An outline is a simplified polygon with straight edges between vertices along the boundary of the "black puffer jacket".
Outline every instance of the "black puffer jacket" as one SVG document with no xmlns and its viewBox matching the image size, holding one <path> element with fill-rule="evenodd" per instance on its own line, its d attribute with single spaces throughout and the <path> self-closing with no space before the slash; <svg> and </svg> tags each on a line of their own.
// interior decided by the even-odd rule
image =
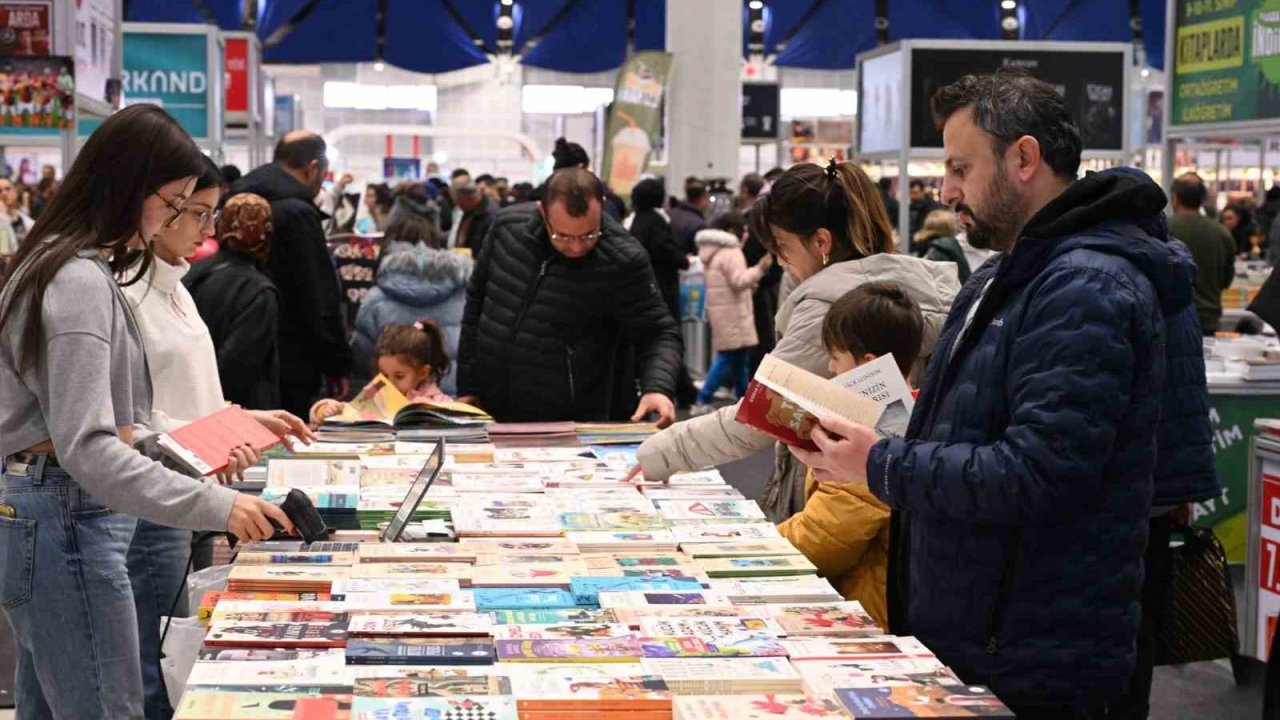
<svg viewBox="0 0 1280 720">
<path fill-rule="evenodd" d="M 250 192 L 262 196 L 271 204 L 274 233 L 266 268 L 280 293 L 280 355 L 282 380 L 285 384 L 313 386 L 318 392 L 322 376 L 344 377 L 351 371 L 352 355 L 346 336 L 341 289 L 322 227 L 325 216 L 315 205 L 310 191 L 277 165 L 269 164 L 258 168 L 235 183 L 232 194 Z"/>
<path fill-rule="evenodd" d="M 224 397 L 229 401 L 249 409 L 276 409 L 280 406 L 278 342 L 279 297 L 277 289 L 258 263 L 247 255 L 224 248 L 215 255 L 196 262 L 183 280 L 210 332 L 216 352 L 217 364 Z"/>
<path fill-rule="evenodd" d="M 618 223 L 606 216 L 601 223 L 603 234 L 596 248 L 584 258 L 568 259 L 553 249 L 539 215 L 528 205 L 505 209 L 499 214 L 481 252 L 468 291 L 458 358 L 458 394 L 477 396 L 481 404 L 501 421 L 623 419 L 635 409 L 637 390 L 673 396 L 682 349 L 678 327 L 657 288 L 647 253 Z"/>
<path fill-rule="evenodd" d="M 677 244 L 671 223 L 656 210 L 646 210 L 635 214 L 630 227 L 630 234 L 644 247 L 650 258 L 659 289 L 669 309 L 674 317 L 679 317 L 680 271 L 689 268 L 689 258 Z"/>
</svg>

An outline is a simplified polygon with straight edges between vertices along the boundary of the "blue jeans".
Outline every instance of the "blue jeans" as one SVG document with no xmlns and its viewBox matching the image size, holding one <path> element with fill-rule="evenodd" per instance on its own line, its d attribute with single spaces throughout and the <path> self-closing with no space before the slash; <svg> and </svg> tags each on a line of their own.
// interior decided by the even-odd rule
<svg viewBox="0 0 1280 720">
<path fill-rule="evenodd" d="M 143 716 L 142 692 L 136 618 L 126 559 L 137 519 L 116 513 L 96 501 L 61 468 L 43 466 L 43 462 L 29 466 L 22 474 L 12 474 L 7 466 L 0 501 L 15 507 L 16 519 L 0 517 L 0 599 L 18 645 L 15 689 L 18 720 L 98 718 L 132 720 Z"/>
<path fill-rule="evenodd" d="M 170 720 L 174 712 L 169 700 L 160 665 L 161 618 L 168 615 L 176 597 L 179 601 L 173 615 L 181 617 L 189 615 L 184 575 L 191 552 L 192 531 L 172 528 L 139 519 L 127 557 L 127 565 L 131 583 L 137 619 L 146 720 Z"/>
<path fill-rule="evenodd" d="M 737 397 L 741 398 L 745 393 L 750 380 L 750 347 L 717 352 L 697 399 L 698 404 L 709 404 L 719 387 L 729 382 L 733 382 Z"/>
</svg>

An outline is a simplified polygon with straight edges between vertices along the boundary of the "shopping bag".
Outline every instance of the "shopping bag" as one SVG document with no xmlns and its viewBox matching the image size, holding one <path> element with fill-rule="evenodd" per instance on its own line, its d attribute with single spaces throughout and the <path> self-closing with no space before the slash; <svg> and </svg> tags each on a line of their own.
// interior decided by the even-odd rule
<svg viewBox="0 0 1280 720">
<path fill-rule="evenodd" d="M 232 564 L 212 566 L 190 574 L 188 578 L 187 588 L 188 592 L 188 608 L 193 614 L 200 607 L 204 594 L 209 591 L 225 591 Z"/>
<path fill-rule="evenodd" d="M 197 618 L 176 617 L 171 619 L 161 649 L 161 669 L 171 707 L 177 707 L 184 692 L 189 675 L 196 660 L 207 629 Z M 162 617 L 162 628 L 168 619 Z"/>
<path fill-rule="evenodd" d="M 1196 526 L 1174 526 L 1173 535 L 1184 538 L 1183 544 L 1172 549 L 1171 580 L 1166 613 L 1156 641 L 1155 664 L 1160 665 L 1180 664 L 1234 657 L 1239 647 L 1235 600 L 1226 557 L 1222 544 L 1210 529 Z"/>
</svg>

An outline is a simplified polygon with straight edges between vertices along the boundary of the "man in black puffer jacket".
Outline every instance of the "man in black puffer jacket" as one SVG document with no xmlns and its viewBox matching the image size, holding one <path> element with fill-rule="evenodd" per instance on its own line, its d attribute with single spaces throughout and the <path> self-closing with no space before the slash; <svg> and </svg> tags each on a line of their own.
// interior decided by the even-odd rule
<svg viewBox="0 0 1280 720">
<path fill-rule="evenodd" d="M 942 128 L 947 167 L 942 200 L 956 206 L 973 245 L 1005 253 L 972 276 L 955 302 L 937 344 L 905 438 L 880 439 L 870 428 L 832 421 L 835 439 L 818 429 L 813 436 L 822 453 L 797 452 L 819 479 L 862 483 L 894 510 L 897 526 L 888 581 L 892 630 L 917 635 L 968 683 L 989 685 L 1023 720 L 1100 718 L 1130 684 L 1139 627 L 1144 547 L 1148 537 L 1154 478 L 1161 472 L 1162 496 L 1186 500 L 1199 493 L 1207 427 L 1202 376 L 1187 356 L 1195 271 L 1185 249 L 1167 240 L 1161 216 L 1165 194 L 1143 174 L 1112 170 L 1076 179 L 1082 142 L 1063 100 L 1052 86 L 1025 75 L 1003 72 L 988 76 L 967 76 L 936 94 L 932 106 Z M 1173 443 L 1178 443 L 1188 480 L 1172 477 Z M 1189 436 L 1161 426 L 1161 416 L 1176 418 Z M 1179 349 L 1169 353 L 1170 332 Z"/>
<path fill-rule="evenodd" d="M 575 168 L 558 171 L 547 183 L 541 203 L 508 209 L 500 213 L 484 243 L 469 285 L 459 349 L 457 382 L 459 395 L 479 403 L 500 421 L 639 419 L 654 411 L 663 425 L 675 419 L 672 398 L 682 351 L 679 329 L 657 288 L 649 259 L 643 248 L 615 221 L 602 215 L 603 184 L 587 170 Z"/>
<path fill-rule="evenodd" d="M 259 167 L 233 184 L 232 195 L 252 192 L 266 199 L 271 205 L 274 236 L 266 263 L 267 272 L 279 290 L 280 310 L 279 324 L 280 398 L 283 408 L 300 417 L 308 417 L 312 401 L 324 390 L 326 397 L 346 397 L 352 354 L 347 340 L 341 289 L 323 229 L 324 215 L 314 203 L 328 170 L 325 140 L 308 131 L 295 131 L 284 136 L 277 145 L 272 163 Z"/>
</svg>

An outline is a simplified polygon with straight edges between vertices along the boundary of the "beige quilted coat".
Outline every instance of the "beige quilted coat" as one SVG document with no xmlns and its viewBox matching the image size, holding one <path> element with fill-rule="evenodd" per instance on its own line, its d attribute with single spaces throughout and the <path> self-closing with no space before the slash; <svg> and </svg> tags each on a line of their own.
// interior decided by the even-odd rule
<svg viewBox="0 0 1280 720">
<path fill-rule="evenodd" d="M 903 254 L 882 254 L 831 265 L 802 283 L 781 301 L 775 324 L 778 340 L 773 355 L 823 377 L 830 377 L 828 358 L 821 341 L 822 322 L 831 304 L 845 293 L 866 282 L 896 282 L 920 306 L 925 323 L 922 359 L 913 375 L 918 376 L 935 342 L 959 288 L 955 264 L 928 261 Z M 677 424 L 649 438 L 639 449 L 639 459 L 647 478 L 664 479 L 674 473 L 712 467 L 740 460 L 775 444 L 770 436 L 734 421 L 737 405 Z M 760 503 L 772 522 L 781 523 L 803 507 L 806 468 L 780 444 L 775 447 L 775 467 Z"/>
<path fill-rule="evenodd" d="M 706 286 L 706 308 L 711 330 L 713 347 L 717 352 L 753 347 L 759 343 L 755 325 L 752 298 L 753 290 L 764 274 L 759 266 L 748 266 L 739 238 L 728 232 L 714 229 L 705 229 L 697 233 L 696 238 L 700 259 L 703 263 Z"/>
</svg>

